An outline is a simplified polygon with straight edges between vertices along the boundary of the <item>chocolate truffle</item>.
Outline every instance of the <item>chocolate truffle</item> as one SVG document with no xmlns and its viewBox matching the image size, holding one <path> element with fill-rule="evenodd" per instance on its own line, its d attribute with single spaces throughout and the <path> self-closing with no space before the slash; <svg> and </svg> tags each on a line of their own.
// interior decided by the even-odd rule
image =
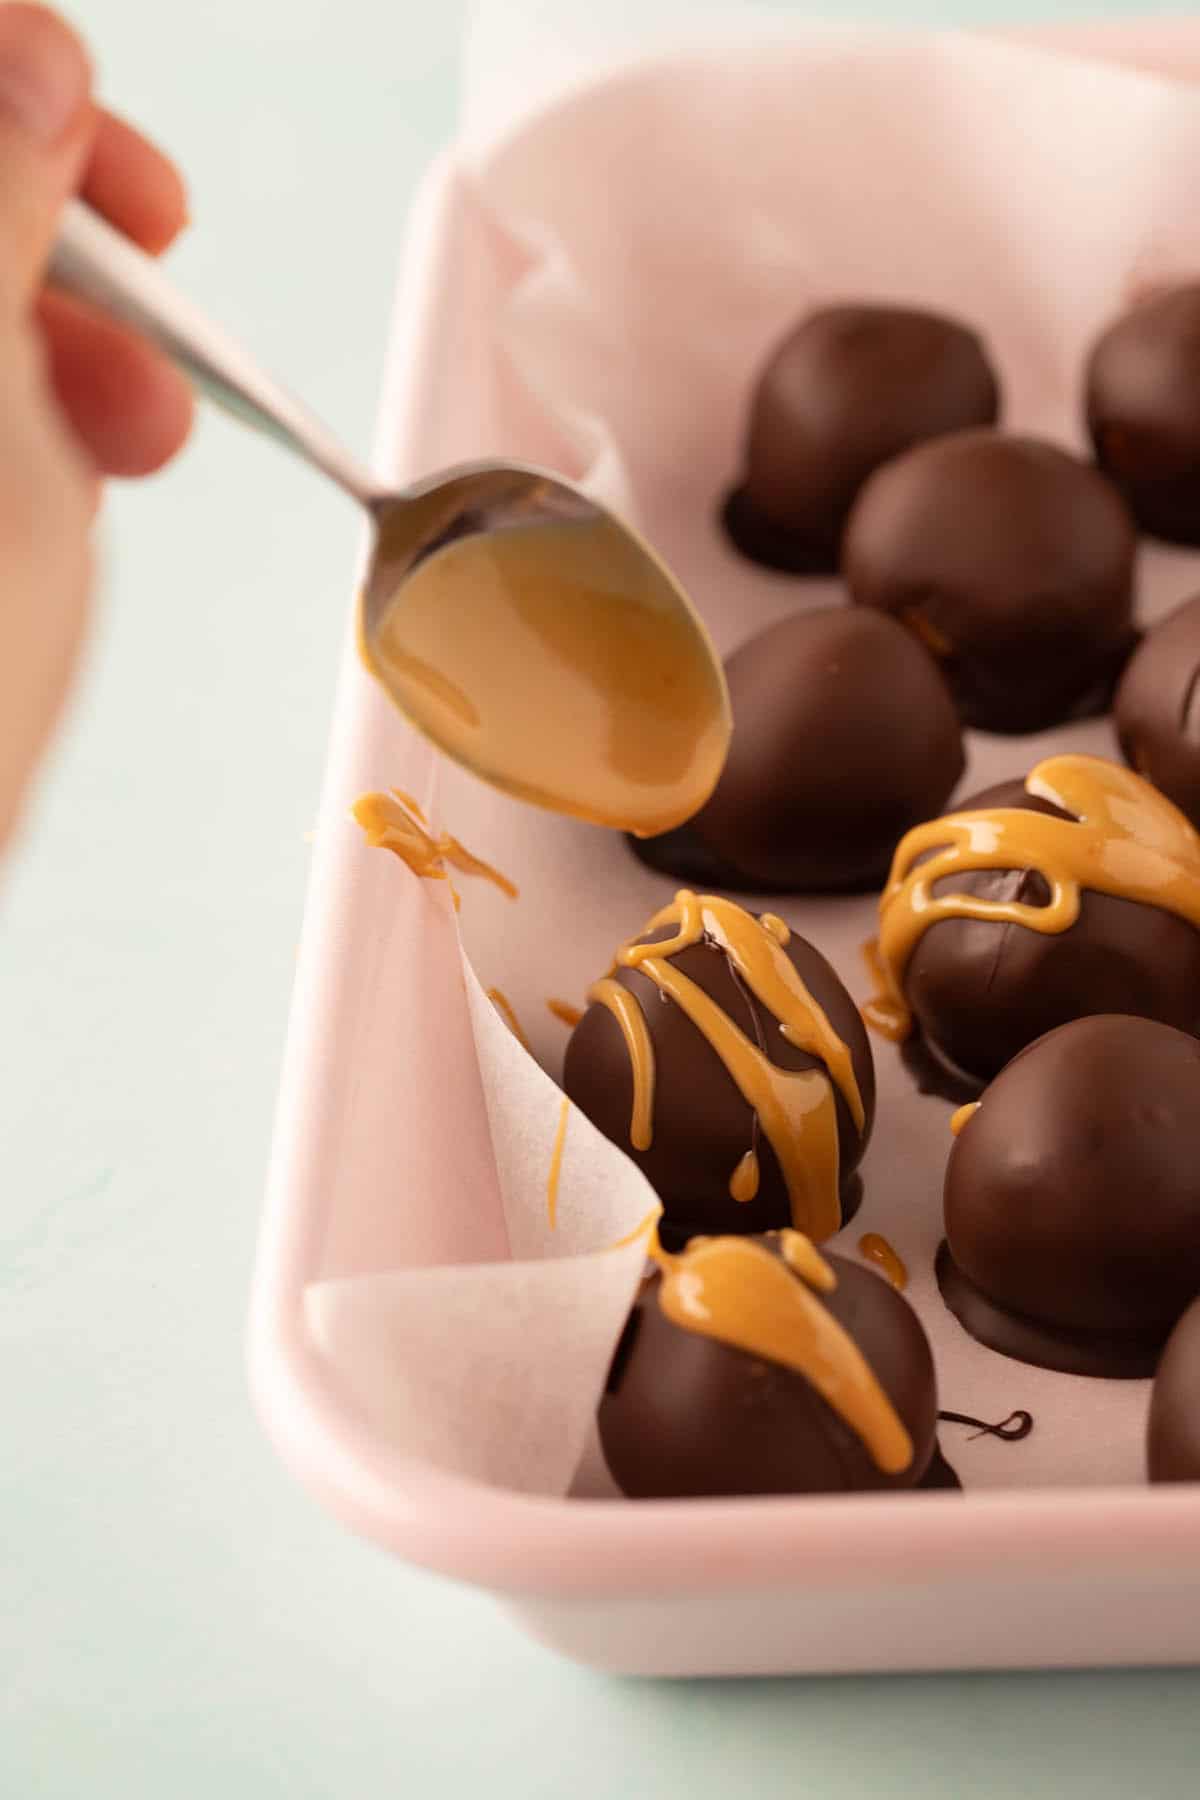
<svg viewBox="0 0 1200 1800">
<path fill-rule="evenodd" d="M 1093 347 L 1086 372 L 1086 411 L 1098 463 L 1123 490 L 1142 529 L 1168 541 L 1200 546 L 1200 283 L 1192 283 L 1145 300 L 1111 326 Z"/>
<path fill-rule="evenodd" d="M 633 843 L 643 860 L 684 879 L 753 892 L 848 891 L 881 884 L 900 836 L 942 807 L 964 768 L 961 731 L 953 702 L 934 661 L 899 624 L 866 609 L 836 607 L 790 616 L 752 638 L 725 665 L 735 725 L 729 754 L 715 793 L 696 817 L 678 831 Z"/>
<path fill-rule="evenodd" d="M 955 1138 L 944 1183 L 946 1241 L 938 1258 L 939 1285 L 949 1307 L 972 1335 L 1000 1353 L 1044 1367 L 1092 1376 L 1143 1377 L 1152 1374 L 1165 1339 L 1200 1288 L 1200 1042 L 1183 1032 L 1147 1019 L 1107 1014 L 1079 1019 L 1050 1032 L 1017 1056 L 987 1088 L 979 1106 Z"/>
<path fill-rule="evenodd" d="M 886 465 L 866 485 L 847 524 L 842 565 L 852 600 L 898 617 L 937 656 L 967 723 L 996 732 L 1027 733 L 1103 709 L 1133 640 L 1132 609 L 1135 531 L 1128 507 L 1105 476 L 1054 446 L 1032 439 L 974 430 L 942 438 Z"/>
<path fill-rule="evenodd" d="M 707 1239 L 650 1275 L 642 1286 L 617 1349 L 598 1415 L 600 1437 L 610 1472 L 625 1495 L 638 1498 L 836 1492 L 956 1485 L 936 1451 L 936 1375 L 928 1342 L 912 1307 L 877 1274 L 839 1257 L 817 1258 L 806 1241 L 794 1267 L 795 1232 L 764 1239 Z"/>
<path fill-rule="evenodd" d="M 812 312 L 779 344 L 760 377 L 752 400 L 742 483 L 726 504 L 725 523 L 737 547 L 754 560 L 791 572 L 835 572 L 846 515 L 864 481 L 880 464 L 922 441 L 970 426 L 994 423 L 999 413 L 998 383 L 978 337 L 962 325 L 933 313 L 876 305 L 838 305 Z"/>
<path fill-rule="evenodd" d="M 1026 779 L 987 790 L 941 819 L 915 829 L 900 844 L 880 905 L 879 994 L 864 1010 L 880 1033 L 904 1042 L 922 1085 L 961 1099 L 971 1098 L 1025 1046 L 1056 1026 L 1094 1013 L 1121 1012 L 1200 1032 L 1200 838 L 1181 813 L 1136 774 L 1104 759 L 1066 754 L 1039 762 Z"/>
<path fill-rule="evenodd" d="M 1127 761 L 1186 814 L 1193 824 L 1200 826 L 1200 599 L 1199 595 L 1163 619 L 1144 638 L 1126 668 L 1116 693 L 1115 718 L 1121 749 Z"/>
<path fill-rule="evenodd" d="M 1172 1333 L 1159 1364 L 1152 1392 L 1147 1439 L 1148 1472 L 1151 1482 L 1200 1481 L 1200 1299 L 1189 1306 Z"/>
<path fill-rule="evenodd" d="M 729 900 L 683 892 L 618 952 L 612 972 L 590 990 L 588 1008 L 568 1043 L 563 1079 L 567 1094 L 606 1136 L 633 1155 L 665 1206 L 660 1235 L 671 1245 L 694 1233 L 758 1232 L 792 1224 L 822 1242 L 852 1216 L 862 1196 L 857 1169 L 873 1123 L 875 1088 L 871 1051 L 856 1006 L 825 958 L 771 913 L 757 919 Z"/>
</svg>

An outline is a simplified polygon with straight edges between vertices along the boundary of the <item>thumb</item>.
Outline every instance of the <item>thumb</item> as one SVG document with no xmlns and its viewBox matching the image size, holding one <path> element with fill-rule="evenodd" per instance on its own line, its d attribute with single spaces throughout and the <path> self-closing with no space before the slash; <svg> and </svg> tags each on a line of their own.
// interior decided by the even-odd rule
<svg viewBox="0 0 1200 1800">
<path fill-rule="evenodd" d="M 27 311 L 39 287 L 62 205 L 78 181 L 91 140 L 95 117 L 90 102 L 91 69 L 84 47 L 68 26 L 52 12 L 37 4 L 0 4 L 0 307 L 14 313 Z"/>
<path fill-rule="evenodd" d="M 80 638 L 89 583 L 88 530 L 91 507 L 90 481 L 76 445 L 51 396 L 32 310 L 63 203 L 78 183 L 94 131 L 88 59 L 77 37 L 50 10 L 31 4 L 0 4 L 0 394 L 0 788 L 0 850 L 16 817 L 23 789 L 61 704 Z"/>
</svg>

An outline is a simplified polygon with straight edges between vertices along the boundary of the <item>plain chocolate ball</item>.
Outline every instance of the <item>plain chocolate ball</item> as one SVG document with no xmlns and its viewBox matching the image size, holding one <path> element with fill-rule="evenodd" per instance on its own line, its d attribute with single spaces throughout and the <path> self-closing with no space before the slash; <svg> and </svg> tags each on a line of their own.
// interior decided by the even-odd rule
<svg viewBox="0 0 1200 1800">
<path fill-rule="evenodd" d="M 1148 1476 L 1152 1482 L 1181 1482 L 1200 1481 L 1200 1300 L 1194 1301 L 1174 1328 L 1157 1369 L 1151 1399 L 1147 1437 Z"/>
<path fill-rule="evenodd" d="M 1200 1289 L 1200 1042 L 1191 1035 L 1148 1019 L 1109 1014 L 1080 1019 L 1054 1030 L 1023 1051 L 996 1077 L 953 1143 L 943 1193 L 946 1242 L 938 1268 L 944 1296 L 967 1329 L 995 1350 L 1042 1366 L 1090 1375 L 1135 1377 L 1152 1374 L 1165 1339 Z"/>
<path fill-rule="evenodd" d="M 987 731 L 1030 733 L 1104 708 L 1133 641 L 1132 613 L 1135 530 L 1128 508 L 1116 488 L 1096 470 L 1047 442 L 974 430 L 941 438 L 887 464 L 864 487 L 845 530 L 843 568 L 851 599 L 900 620 L 936 656 L 966 722 Z"/>
<path fill-rule="evenodd" d="M 1195 825 L 1200 828 L 1200 599 L 1199 595 L 1170 614 L 1148 632 L 1127 665 L 1115 696 L 1115 721 L 1122 753 L 1129 764 L 1171 800 Z"/>
<path fill-rule="evenodd" d="M 1118 319 L 1101 337 L 1090 354 L 1085 380 L 1087 418 L 1099 466 L 1121 487 L 1141 528 L 1154 536 L 1186 545 L 1200 545 L 1200 283 L 1192 283 L 1149 298 Z"/>
<path fill-rule="evenodd" d="M 743 645 L 726 664 L 735 727 L 729 756 L 717 788 L 691 826 L 712 853 L 727 885 L 753 891 L 849 891 L 882 882 L 897 842 L 909 828 L 941 809 L 963 771 L 962 735 L 953 702 L 934 661 L 898 624 L 866 610 L 838 607 L 788 617 Z"/>
<path fill-rule="evenodd" d="M 725 521 L 737 547 L 755 560 L 792 572 L 834 572 L 847 515 L 864 481 L 883 463 L 920 442 L 967 426 L 993 424 L 999 414 L 999 386 L 983 344 L 970 328 L 932 312 L 873 304 L 841 304 L 811 312 L 784 338 L 761 372 L 751 403 L 742 479 L 726 507 Z"/>
</svg>

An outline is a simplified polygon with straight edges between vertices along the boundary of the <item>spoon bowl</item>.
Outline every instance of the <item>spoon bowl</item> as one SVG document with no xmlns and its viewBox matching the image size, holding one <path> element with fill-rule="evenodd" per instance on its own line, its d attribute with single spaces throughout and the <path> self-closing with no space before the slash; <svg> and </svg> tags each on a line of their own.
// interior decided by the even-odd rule
<svg viewBox="0 0 1200 1800">
<path fill-rule="evenodd" d="M 458 468 L 401 493 L 386 493 L 317 419 L 266 376 L 250 356 L 173 289 L 155 263 L 80 202 L 66 208 L 47 275 L 55 284 L 150 339 L 219 405 L 303 457 L 368 511 L 375 530 L 374 554 L 360 598 L 359 637 L 363 660 L 405 715 L 443 751 L 487 781 L 525 800 L 645 837 L 670 829 L 695 814 L 716 785 L 728 747 L 732 723 L 724 676 L 708 634 L 681 588 L 639 536 L 599 504 L 552 474 L 496 461 Z"/>
<path fill-rule="evenodd" d="M 727 752 L 731 719 L 725 682 L 706 630 L 670 573 L 633 531 L 587 495 L 547 472 L 515 465 L 479 464 L 452 471 L 404 494 L 379 497 L 373 504 L 377 542 L 360 598 L 359 639 L 363 660 L 407 717 L 446 753 L 492 784 L 526 801 L 645 836 L 668 830 L 696 812 L 714 788 Z"/>
</svg>

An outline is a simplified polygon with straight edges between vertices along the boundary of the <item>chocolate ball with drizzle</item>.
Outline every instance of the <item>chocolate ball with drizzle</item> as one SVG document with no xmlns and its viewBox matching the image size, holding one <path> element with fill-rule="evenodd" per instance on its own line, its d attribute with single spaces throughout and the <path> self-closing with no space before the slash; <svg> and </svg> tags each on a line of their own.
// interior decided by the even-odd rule
<svg viewBox="0 0 1200 1800">
<path fill-rule="evenodd" d="M 1095 1013 L 1120 1012 L 1200 1033 L 1200 838 L 1182 814 L 1137 774 L 1097 757 L 1064 755 L 1045 759 L 1025 779 L 988 790 L 947 816 L 918 827 L 901 841 L 881 903 L 877 964 L 879 992 L 863 1011 L 878 1032 L 901 1042 L 922 1086 L 961 1100 L 972 1098 L 1023 1048 L 1060 1024 Z"/>
<path fill-rule="evenodd" d="M 944 1187 L 945 1240 L 936 1259 L 939 1285 L 949 1307 L 970 1334 L 1000 1353 L 1043 1367 L 1084 1375 L 1135 1378 L 1152 1374 L 1166 1337 L 1200 1288 L 1200 1041 L 1187 1033 L 1141 1017 L 1098 1015 L 1073 1021 L 1045 1035 L 1015 1058 L 991 1084 L 953 1142 Z"/>
<path fill-rule="evenodd" d="M 842 303 L 809 313 L 775 350 L 759 378 L 751 405 L 742 481 L 725 506 L 724 521 L 735 546 L 755 561 L 793 573 L 834 573 L 846 517 L 862 485 L 878 466 L 922 441 L 970 426 L 993 424 L 999 412 L 998 383 L 980 339 L 970 329 L 940 315 L 892 306 Z"/>
<path fill-rule="evenodd" d="M 856 1491 L 958 1485 L 936 1448 L 937 1394 L 932 1354 L 921 1324 L 904 1298 L 874 1272 L 836 1256 L 823 1257 L 803 1235 L 787 1229 L 763 1238 L 696 1239 L 681 1256 L 656 1254 L 657 1268 L 643 1283 L 618 1346 L 598 1413 L 599 1434 L 611 1473 L 624 1494 L 637 1498 Z"/>
<path fill-rule="evenodd" d="M 617 953 L 612 972 L 590 990 L 588 1006 L 568 1045 L 563 1079 L 567 1094 L 605 1135 L 628 1151 L 654 1186 L 664 1206 L 663 1240 L 675 1244 L 693 1233 L 758 1232 L 792 1224 L 822 1242 L 852 1216 L 862 1198 L 858 1166 L 872 1129 L 875 1095 L 873 1061 L 858 1010 L 828 961 L 772 914 L 754 917 L 730 900 L 684 891 Z"/>
</svg>

